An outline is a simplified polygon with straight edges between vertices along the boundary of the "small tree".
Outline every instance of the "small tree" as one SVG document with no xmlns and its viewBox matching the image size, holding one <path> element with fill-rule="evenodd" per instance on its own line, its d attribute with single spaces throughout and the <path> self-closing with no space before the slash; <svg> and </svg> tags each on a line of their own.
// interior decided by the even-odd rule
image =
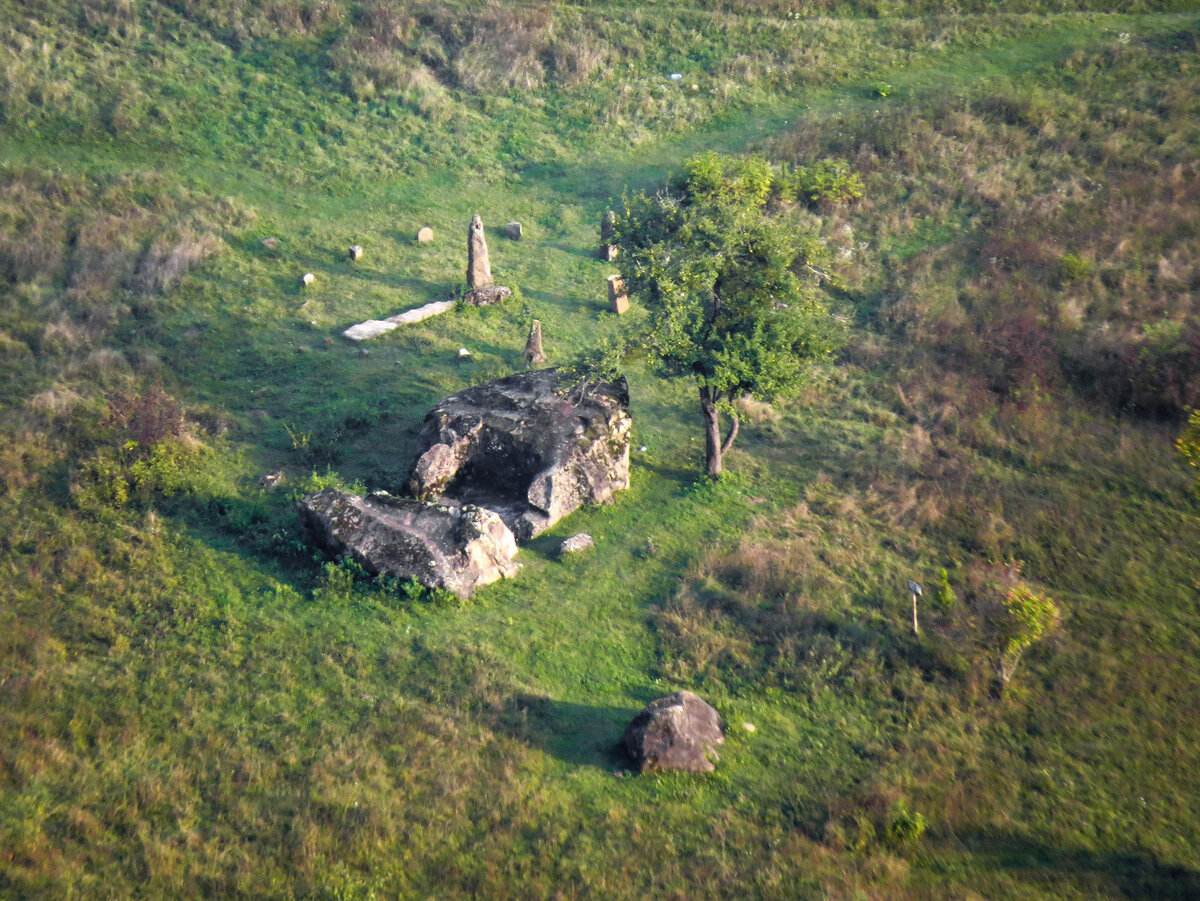
<svg viewBox="0 0 1200 901">
<path fill-rule="evenodd" d="M 1044 594 L 1037 594 L 1023 583 L 1013 587 L 1005 596 L 1003 604 L 1008 616 L 1001 629 L 1001 633 L 1004 637 L 996 658 L 996 669 L 1003 688 L 1007 686 L 1025 650 L 1046 637 L 1057 628 L 1061 620 L 1061 611 L 1054 601 Z"/>
<path fill-rule="evenodd" d="M 1047 637 L 1060 626 L 1062 615 L 1059 606 L 1048 596 L 1035 592 L 1022 577 L 1020 561 L 987 564 L 974 564 L 967 570 L 967 585 L 973 622 L 970 626 L 978 646 L 999 677 L 1001 693 L 1008 686 L 1026 650 Z"/>
<path fill-rule="evenodd" d="M 822 245 L 814 237 L 801 238 L 795 226 L 767 213 L 773 178 L 770 166 L 760 158 L 738 160 L 707 153 L 686 161 L 682 177 L 653 197 L 641 193 L 626 198 L 615 231 L 619 263 L 628 292 L 643 302 L 651 317 L 642 343 L 665 376 L 696 380 L 705 432 L 706 473 L 715 479 L 722 471 L 723 457 L 738 436 L 739 422 L 734 402 L 745 395 L 768 401 L 796 389 L 812 361 L 828 354 L 835 345 L 836 327 L 821 299 L 813 276 L 825 275 L 819 266 Z M 721 437 L 721 413 L 731 421 L 727 432 Z"/>
</svg>

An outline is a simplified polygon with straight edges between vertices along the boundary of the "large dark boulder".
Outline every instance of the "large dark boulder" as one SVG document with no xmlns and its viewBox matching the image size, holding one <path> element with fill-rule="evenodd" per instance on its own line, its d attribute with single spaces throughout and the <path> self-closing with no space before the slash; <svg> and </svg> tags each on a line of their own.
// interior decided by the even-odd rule
<svg viewBox="0 0 1200 901">
<path fill-rule="evenodd" d="M 470 505 L 449 507 L 391 496 L 379 491 L 364 498 L 334 489 L 326 489 L 299 500 L 300 518 L 318 545 L 337 557 L 353 559 L 371 574 L 384 574 L 405 580 L 414 578 L 427 587 L 446 589 L 466 598 L 475 588 L 515 574 L 517 549 L 512 533 L 496 513 Z"/>
<path fill-rule="evenodd" d="M 530 539 L 585 503 L 610 503 L 616 491 L 628 488 L 630 428 L 628 387 L 625 380 L 584 384 L 554 369 L 524 372 L 465 390 L 438 403 L 426 416 L 417 439 L 417 453 L 408 488 L 416 498 L 455 504 L 469 503 L 497 512 L 520 542 Z"/>
<path fill-rule="evenodd" d="M 640 772 L 659 772 L 671 770 L 702 773 L 712 771 L 717 757 L 715 746 L 724 743 L 724 724 L 716 710 L 692 692 L 686 690 L 651 702 L 628 724 L 623 737 L 623 744 L 633 764 Z"/>
</svg>

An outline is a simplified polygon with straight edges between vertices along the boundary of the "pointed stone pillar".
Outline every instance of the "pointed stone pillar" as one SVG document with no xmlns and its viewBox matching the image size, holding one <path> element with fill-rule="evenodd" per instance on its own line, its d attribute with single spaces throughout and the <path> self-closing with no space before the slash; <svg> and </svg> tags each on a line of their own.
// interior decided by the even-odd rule
<svg viewBox="0 0 1200 901">
<path fill-rule="evenodd" d="M 471 222 L 468 232 L 468 253 L 467 284 L 470 291 L 493 285 L 493 278 L 491 273 L 488 252 L 481 217 L 476 213 Z"/>
<path fill-rule="evenodd" d="M 525 357 L 531 366 L 540 365 L 546 361 L 546 357 L 543 351 L 542 333 L 540 320 L 533 319 L 524 352 Z"/>
</svg>

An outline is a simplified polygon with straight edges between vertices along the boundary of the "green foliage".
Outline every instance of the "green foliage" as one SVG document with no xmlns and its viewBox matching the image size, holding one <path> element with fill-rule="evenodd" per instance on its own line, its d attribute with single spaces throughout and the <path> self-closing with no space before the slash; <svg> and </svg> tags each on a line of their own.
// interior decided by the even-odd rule
<svg viewBox="0 0 1200 901">
<path fill-rule="evenodd" d="M 950 583 L 947 568 L 941 568 L 938 572 L 938 580 L 934 592 L 934 599 L 938 609 L 945 613 L 951 613 L 957 605 L 957 597 Z"/>
<path fill-rule="evenodd" d="M 1200 469 L 1200 409 L 1192 410 L 1183 431 L 1177 440 L 1175 445 L 1177 453 L 1185 463 L 1194 469 Z M 1200 492 L 1200 473 L 1197 473 L 1196 491 Z"/>
<path fill-rule="evenodd" d="M 826 159 L 808 166 L 798 167 L 787 176 L 788 196 L 797 197 L 814 206 L 833 206 L 846 204 L 863 196 L 864 184 L 861 176 L 851 168 L 846 160 Z"/>
<path fill-rule="evenodd" d="M 1058 280 L 1063 284 L 1081 281 L 1091 276 L 1095 268 L 1092 263 L 1076 255 L 1068 253 L 1060 257 L 1058 263 Z"/>
<path fill-rule="evenodd" d="M 893 86 L 887 82 L 879 81 L 872 86 L 872 91 L 875 96 L 882 98 L 888 97 L 893 91 Z"/>
<path fill-rule="evenodd" d="M 889 812 L 889 819 L 887 825 L 887 837 L 890 844 L 899 847 L 915 844 L 923 835 L 927 827 L 926 817 L 918 811 L 910 809 L 906 800 L 901 798 L 894 803 Z"/>
<path fill-rule="evenodd" d="M 714 437 L 718 409 L 731 414 L 733 401 L 743 396 L 767 400 L 796 391 L 812 362 L 828 355 L 835 345 L 836 328 L 817 291 L 794 274 L 809 262 L 802 256 L 793 225 L 763 211 L 771 183 L 770 169 L 763 160 L 737 161 L 706 153 L 685 163 L 680 195 L 665 192 L 654 197 L 641 193 L 626 198 L 615 228 L 619 263 L 629 294 L 642 300 L 650 313 L 650 328 L 640 334 L 639 344 L 669 377 L 693 378 L 698 385 L 706 427 L 707 472 L 713 477 L 721 472 L 721 443 Z M 724 441 L 727 450 L 735 432 Z"/>
</svg>

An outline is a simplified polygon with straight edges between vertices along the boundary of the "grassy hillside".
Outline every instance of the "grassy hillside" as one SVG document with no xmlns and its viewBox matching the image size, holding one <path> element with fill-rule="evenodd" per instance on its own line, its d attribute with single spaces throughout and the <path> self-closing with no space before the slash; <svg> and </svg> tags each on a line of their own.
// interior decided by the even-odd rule
<svg viewBox="0 0 1200 901">
<path fill-rule="evenodd" d="M 0 896 L 18 898 L 234 897 L 347 899 L 427 897 L 1190 898 L 1200 895 L 1200 518 L 1190 476 L 1171 450 L 1186 408 L 1200 404 L 1200 154 L 1200 11 L 1191 3 L 937 2 L 500 4 L 101 0 L 0 2 L 0 634 Z M 312 486 L 341 482 L 396 489 L 405 477 L 424 410 L 451 391 L 518 370 L 530 318 L 541 318 L 551 363 L 563 363 L 641 324 L 606 313 L 598 221 L 626 190 L 660 186 L 687 156 L 706 149 L 763 154 L 782 174 L 840 159 L 863 180 L 861 199 L 786 203 L 776 211 L 828 241 L 840 281 L 828 298 L 849 332 L 845 349 L 789 402 L 744 407 L 744 429 L 720 483 L 700 480 L 703 444 L 693 391 L 628 358 L 635 430 L 632 487 L 614 506 L 583 510 L 521 551 L 522 573 L 461 603 L 372 581 L 315 557 L 299 536 L 291 499 Z M 720 765 L 708 778 L 630 776 L 614 743 L 643 703 L 683 687 L 713 702 L 731 727 Z M 466 224 L 477 211 L 488 225 L 493 272 L 516 293 L 503 307 L 457 311 L 355 347 L 339 336 L 349 324 L 450 296 L 464 281 Z M 1026 652 L 1006 689 L 996 681 L 997 591 L 1019 581 L 1059 603 L 1062 627 Z M 576 530 L 596 537 L 596 552 L 560 563 L 553 548 Z M 920 635 L 912 634 L 908 578 L 925 584 Z M 496 226 L 521 220 L 526 238 L 508 242 Z"/>
</svg>

